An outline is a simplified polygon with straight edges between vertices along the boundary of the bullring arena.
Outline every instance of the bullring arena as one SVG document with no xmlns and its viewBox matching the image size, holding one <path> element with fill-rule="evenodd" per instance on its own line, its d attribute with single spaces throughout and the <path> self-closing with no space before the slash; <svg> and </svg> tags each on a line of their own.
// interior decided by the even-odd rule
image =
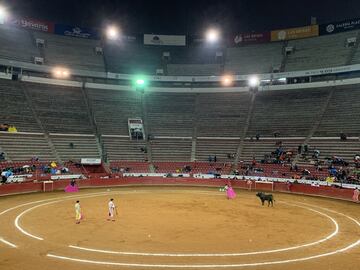
<svg viewBox="0 0 360 270">
<path fill-rule="evenodd" d="M 360 18 L 354 18 L 360 9 L 360 1 L 334 1 L 338 6 L 328 3 L 329 13 L 320 1 L 306 2 L 245 0 L 211 1 L 164 1 L 73 1 L 69 6 L 63 1 L 17 1 L 0 2 L 0 270 L 191 269 L 360 270 Z M 302 25 L 305 17 L 311 17 L 311 25 Z M 313 13 L 323 12 L 319 23 Z M 182 25 L 185 31 L 171 30 Z M 257 26 L 266 32 L 254 32 Z"/>
<path fill-rule="evenodd" d="M 216 183 L 203 180 L 200 186 L 178 186 L 195 184 L 184 181 L 172 186 L 160 186 L 160 180 L 151 182 L 156 186 L 149 186 L 149 182 L 139 186 L 135 181 L 128 180 L 123 186 L 91 189 L 81 188 L 78 194 L 67 194 L 62 191 L 8 196 L 2 197 L 0 217 L 1 223 L 1 269 L 43 269 L 99 269 L 100 266 L 109 269 L 172 269 L 197 268 L 212 269 L 355 269 L 360 262 L 360 215 L 358 205 L 348 201 L 275 192 L 286 188 L 279 184 L 274 186 L 275 207 L 262 206 L 255 194 L 255 190 L 247 190 L 245 181 L 232 181 L 238 196 L 233 200 L 227 200 L 225 194 L 218 190 L 223 181 Z M 113 198 L 118 207 L 118 214 L 115 222 L 107 221 L 107 203 L 109 198 Z M 75 200 L 80 200 L 85 217 L 80 224 L 75 224 L 73 207 Z M 324 189 L 323 194 L 334 194 L 339 197 L 348 195 Z M 263 185 L 260 189 L 269 189 L 269 186 Z M 308 186 L 305 192 L 313 193 Z M 94 181 L 94 186 L 102 184 Z M 295 191 L 301 191 L 300 185 Z M 58 181 L 57 188 L 62 184 Z"/>
</svg>

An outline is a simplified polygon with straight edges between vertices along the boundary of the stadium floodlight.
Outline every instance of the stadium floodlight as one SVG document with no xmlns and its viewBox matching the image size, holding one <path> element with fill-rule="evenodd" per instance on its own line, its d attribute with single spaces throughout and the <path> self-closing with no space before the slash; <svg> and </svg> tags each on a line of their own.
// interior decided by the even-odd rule
<svg viewBox="0 0 360 270">
<path fill-rule="evenodd" d="M 251 76 L 248 81 L 248 85 L 253 88 L 258 87 L 260 83 L 260 81 L 258 77 L 256 76 Z"/>
<path fill-rule="evenodd" d="M 4 23 L 6 19 L 8 14 L 7 15 L 7 11 L 4 6 L 0 6 L 0 24 L 3 24 Z"/>
<path fill-rule="evenodd" d="M 64 79 L 69 77 L 70 76 L 70 72 L 69 70 L 65 68 L 58 67 L 53 69 L 53 75 L 55 78 Z"/>
<path fill-rule="evenodd" d="M 206 33 L 206 41 L 210 43 L 214 43 L 218 42 L 220 38 L 220 34 L 218 30 L 216 29 L 209 29 Z"/>
<path fill-rule="evenodd" d="M 106 35 L 108 39 L 114 40 L 118 39 L 119 35 L 119 31 L 117 27 L 112 25 L 113 26 L 108 26 L 106 30 Z"/>
<path fill-rule="evenodd" d="M 143 86 L 145 83 L 144 79 L 137 79 L 136 81 L 136 85 L 139 86 Z"/>
<path fill-rule="evenodd" d="M 221 84 L 226 87 L 229 86 L 231 86 L 233 82 L 233 77 L 229 75 L 224 75 L 221 80 Z"/>
<path fill-rule="evenodd" d="M 144 90 L 147 85 L 147 80 L 142 76 L 136 76 L 133 81 L 134 89 L 135 87 L 136 91 L 144 91 Z"/>
</svg>

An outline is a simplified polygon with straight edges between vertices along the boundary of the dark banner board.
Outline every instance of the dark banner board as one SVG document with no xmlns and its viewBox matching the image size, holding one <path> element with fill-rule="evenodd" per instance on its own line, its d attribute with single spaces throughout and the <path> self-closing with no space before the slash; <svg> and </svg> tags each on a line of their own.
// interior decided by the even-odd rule
<svg viewBox="0 0 360 270">
<path fill-rule="evenodd" d="M 55 29 L 54 33 L 60 35 L 75 37 L 79 38 L 92 39 L 100 39 L 100 34 L 98 30 L 93 28 L 87 28 L 83 27 L 66 25 L 60 24 L 55 24 Z"/>
<path fill-rule="evenodd" d="M 8 20 L 7 23 L 13 25 L 31 30 L 42 31 L 42 32 L 53 33 L 54 31 L 54 23 L 35 19 L 29 18 L 24 18 L 16 17 Z"/>
<path fill-rule="evenodd" d="M 240 45 L 252 43 L 263 43 L 270 42 L 271 36 L 270 32 L 262 32 L 260 33 L 241 33 L 236 35 L 232 40 L 231 45 Z"/>
<path fill-rule="evenodd" d="M 359 29 L 360 29 L 360 18 L 355 18 L 357 19 L 350 19 L 342 21 L 337 22 L 333 22 L 325 24 L 321 24 L 319 27 L 319 31 L 320 35 L 325 35 L 337 33 L 354 30 Z"/>
</svg>

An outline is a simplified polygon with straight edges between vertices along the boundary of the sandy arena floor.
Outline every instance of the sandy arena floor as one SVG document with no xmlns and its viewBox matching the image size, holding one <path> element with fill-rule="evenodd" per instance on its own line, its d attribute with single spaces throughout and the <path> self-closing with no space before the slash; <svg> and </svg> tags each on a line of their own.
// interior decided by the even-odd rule
<svg viewBox="0 0 360 270">
<path fill-rule="evenodd" d="M 333 270 L 360 269 L 360 204 L 326 199 L 274 193 L 276 201 L 273 208 L 261 205 L 254 192 L 237 190 L 238 197 L 234 200 L 227 200 L 224 194 L 216 189 L 205 188 L 153 187 L 134 187 L 127 188 L 84 190 L 77 194 L 67 194 L 59 192 L 0 197 L 0 269 L 8 270 L 13 269 L 67 269 L 71 270 L 96 269 L 277 269 L 306 269 Z M 115 222 L 107 221 L 107 202 L 113 197 L 119 213 Z M 86 217 L 80 225 L 76 225 L 74 219 L 74 202 L 79 199 Z"/>
</svg>

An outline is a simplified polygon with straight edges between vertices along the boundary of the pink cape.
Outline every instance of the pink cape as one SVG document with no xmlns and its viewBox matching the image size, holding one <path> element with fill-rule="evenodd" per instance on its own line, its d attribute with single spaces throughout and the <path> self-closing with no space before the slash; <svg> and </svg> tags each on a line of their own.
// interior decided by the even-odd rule
<svg viewBox="0 0 360 270">
<path fill-rule="evenodd" d="M 236 194 L 232 187 L 229 187 L 226 192 L 228 200 L 229 199 L 234 199 L 236 196 Z"/>
<path fill-rule="evenodd" d="M 358 190 L 354 190 L 353 197 L 352 196 L 353 201 L 358 202 L 359 201 L 359 197 L 360 191 Z"/>
<path fill-rule="evenodd" d="M 66 185 L 65 192 L 78 192 L 79 190 L 77 186 L 75 185 L 76 186 L 68 185 L 67 187 Z"/>
</svg>

